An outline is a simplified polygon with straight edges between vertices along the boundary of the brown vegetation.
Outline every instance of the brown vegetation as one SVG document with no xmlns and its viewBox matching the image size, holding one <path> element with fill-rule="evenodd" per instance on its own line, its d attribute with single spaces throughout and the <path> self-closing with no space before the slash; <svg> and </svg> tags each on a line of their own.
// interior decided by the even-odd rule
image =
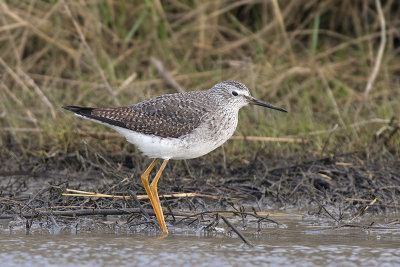
<svg viewBox="0 0 400 267">
<path fill-rule="evenodd" d="M 171 164 L 167 181 L 173 184 L 165 188 L 164 193 L 192 191 L 220 194 L 233 181 L 239 192 L 246 192 L 241 186 L 251 187 L 241 198 L 259 200 L 266 197 L 278 204 L 296 204 L 312 195 L 314 201 L 337 205 L 353 211 L 377 198 L 375 205 L 398 207 L 399 186 L 400 110 L 400 59 L 399 55 L 400 33 L 400 4 L 396 1 L 342 1 L 334 0 L 289 1 L 174 1 L 0 1 L 0 127 L 1 195 L 9 199 L 19 196 L 35 208 L 47 197 L 48 205 L 68 204 L 58 198 L 61 193 L 45 195 L 55 189 L 53 185 L 66 187 L 71 175 L 92 183 L 95 189 L 87 184 L 84 189 L 125 192 L 143 190 L 136 186 L 137 177 L 146 164 L 136 149 L 122 138 L 102 126 L 77 119 L 61 109 L 61 105 L 104 106 L 127 105 L 161 94 L 196 89 L 204 90 L 223 80 L 236 79 L 246 84 L 254 96 L 290 110 L 287 116 L 257 108 L 247 108 L 242 111 L 236 136 L 222 148 L 200 159 Z M 52 185 L 33 189 L 20 182 L 27 177 L 47 182 Z M 94 185 L 88 177 L 100 179 L 102 184 Z M 75 189 L 80 189 L 78 179 L 73 179 Z M 42 201 L 27 200 L 36 196 L 42 196 Z M 185 178 L 197 186 L 188 188 Z M 6 207 L 2 205 L 2 212 L 18 207 Z M 340 157 L 354 152 L 349 160 Z M 199 180 L 211 187 L 202 188 Z M 349 168 L 340 162 L 352 164 Z"/>
</svg>

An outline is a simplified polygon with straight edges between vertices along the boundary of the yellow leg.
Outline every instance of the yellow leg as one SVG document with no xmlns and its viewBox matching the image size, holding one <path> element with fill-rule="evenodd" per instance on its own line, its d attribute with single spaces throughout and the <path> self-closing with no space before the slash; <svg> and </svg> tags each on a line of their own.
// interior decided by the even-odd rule
<svg viewBox="0 0 400 267">
<path fill-rule="evenodd" d="M 152 194 L 153 198 L 153 204 L 152 202 L 153 208 L 154 210 L 160 226 L 163 232 L 168 233 L 163 213 L 158 194 L 157 189 L 157 185 L 163 171 L 165 167 L 168 162 L 168 160 L 164 160 L 160 168 L 152 182 L 150 186 L 150 190 Z"/>
<path fill-rule="evenodd" d="M 152 170 L 155 166 L 159 159 L 155 158 L 146 170 L 141 176 L 141 179 L 146 192 L 150 200 L 151 204 L 153 207 L 154 209 L 154 198 L 150 189 L 149 182 L 149 175 Z"/>
</svg>

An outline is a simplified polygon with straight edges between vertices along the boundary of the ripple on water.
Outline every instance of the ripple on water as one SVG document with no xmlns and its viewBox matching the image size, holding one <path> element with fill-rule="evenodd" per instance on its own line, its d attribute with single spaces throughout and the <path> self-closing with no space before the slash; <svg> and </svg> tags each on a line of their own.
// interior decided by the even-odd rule
<svg viewBox="0 0 400 267">
<path fill-rule="evenodd" d="M 359 228 L 355 229 L 322 230 L 316 229 L 315 225 L 306 223 L 300 224 L 286 223 L 287 227 L 283 228 L 271 228 L 265 229 L 257 235 L 252 235 L 256 230 L 247 229 L 246 234 L 256 246 L 253 249 L 242 243 L 240 239 L 228 236 L 224 234 L 211 235 L 195 233 L 172 232 L 167 238 L 158 238 L 152 232 L 149 236 L 133 234 L 106 234 L 102 233 L 82 234 L 77 235 L 61 233 L 55 235 L 43 234 L 8 234 L 4 232 L 0 234 L 0 266 L 93 266 L 97 265 L 140 266 L 187 266 L 191 265 L 202 266 L 229 266 L 252 265 L 257 266 L 261 264 L 305 266 L 309 265 L 348 266 L 371 266 L 400 265 L 400 251 L 398 247 L 400 240 L 399 231 L 365 231 Z"/>
</svg>

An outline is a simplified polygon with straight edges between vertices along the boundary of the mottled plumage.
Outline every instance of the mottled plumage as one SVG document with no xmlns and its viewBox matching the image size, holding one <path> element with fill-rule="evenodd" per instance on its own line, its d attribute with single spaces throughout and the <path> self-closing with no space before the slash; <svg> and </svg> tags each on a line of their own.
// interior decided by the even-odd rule
<svg viewBox="0 0 400 267">
<path fill-rule="evenodd" d="M 194 91 L 181 93 L 162 95 L 130 106 L 110 108 L 91 108 L 71 106 L 63 107 L 66 109 L 72 111 L 78 116 L 108 125 L 126 137 L 128 141 L 136 145 L 147 156 L 153 158 L 176 159 L 187 159 L 201 156 L 213 150 L 230 138 L 236 129 L 238 118 L 238 112 L 240 108 L 250 103 L 260 104 L 250 94 L 246 86 L 236 81 L 226 81 L 216 85 L 207 91 Z"/>
<path fill-rule="evenodd" d="M 77 116 L 107 125 L 126 137 L 127 141 L 136 145 L 147 157 L 155 158 L 142 176 L 142 180 L 162 230 L 168 232 L 165 222 L 157 191 L 157 183 L 169 159 L 189 159 L 198 157 L 206 154 L 220 146 L 231 137 L 235 130 L 238 122 L 238 112 L 240 108 L 249 104 L 259 105 L 286 112 L 286 110 L 259 101 L 250 96 L 249 91 L 246 86 L 236 81 L 227 81 L 214 85 L 209 91 L 196 91 L 174 94 L 163 95 L 130 106 L 110 108 L 92 108 L 72 106 L 62 107 L 75 113 Z M 151 185 L 149 185 L 149 172 L 153 169 L 159 158 L 165 159 Z"/>
<path fill-rule="evenodd" d="M 112 121 L 104 121 L 104 122 L 116 125 L 130 130 L 145 134 L 153 135 L 166 138 L 176 138 L 189 133 L 199 126 L 204 117 L 208 112 L 212 112 L 215 108 L 215 102 L 204 92 L 196 91 L 192 92 L 164 95 L 126 107 L 110 108 L 100 108 L 92 110 L 91 117 L 100 120 L 106 119 Z"/>
</svg>

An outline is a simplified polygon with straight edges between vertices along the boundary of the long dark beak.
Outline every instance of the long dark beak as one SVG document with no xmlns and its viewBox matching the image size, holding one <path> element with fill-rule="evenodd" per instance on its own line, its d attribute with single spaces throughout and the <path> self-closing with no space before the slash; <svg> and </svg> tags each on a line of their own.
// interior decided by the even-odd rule
<svg viewBox="0 0 400 267">
<path fill-rule="evenodd" d="M 286 109 L 275 106 L 268 103 L 263 102 L 256 99 L 252 97 L 245 97 L 248 99 L 249 103 L 250 104 L 257 105 L 273 109 L 283 112 L 289 112 Z"/>
</svg>

